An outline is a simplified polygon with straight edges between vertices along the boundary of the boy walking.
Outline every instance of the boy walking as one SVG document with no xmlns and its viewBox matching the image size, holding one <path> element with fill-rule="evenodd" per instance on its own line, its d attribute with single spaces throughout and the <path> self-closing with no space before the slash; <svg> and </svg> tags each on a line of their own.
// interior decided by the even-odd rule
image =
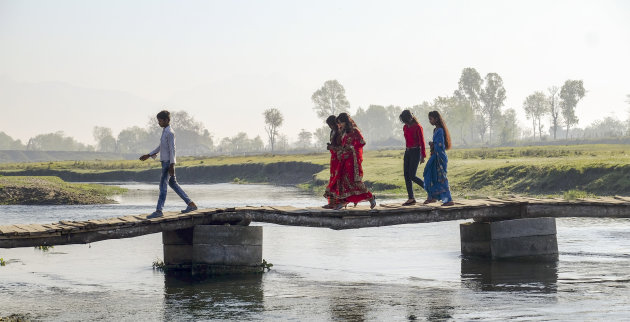
<svg viewBox="0 0 630 322">
<path fill-rule="evenodd" d="M 159 153 L 162 166 L 161 177 L 159 188 L 159 196 L 156 210 L 146 218 L 155 218 L 163 216 L 162 210 L 164 205 L 167 193 L 167 184 L 187 203 L 187 208 L 181 211 L 183 214 L 198 209 L 196 205 L 187 195 L 178 184 L 175 177 L 175 171 L 174 166 L 176 162 L 175 147 L 175 134 L 170 125 L 170 112 L 163 110 L 157 114 L 157 120 L 159 125 L 163 130 L 159 146 L 151 152 L 140 157 L 140 161 L 145 161 L 150 157 L 154 157 Z"/>
</svg>

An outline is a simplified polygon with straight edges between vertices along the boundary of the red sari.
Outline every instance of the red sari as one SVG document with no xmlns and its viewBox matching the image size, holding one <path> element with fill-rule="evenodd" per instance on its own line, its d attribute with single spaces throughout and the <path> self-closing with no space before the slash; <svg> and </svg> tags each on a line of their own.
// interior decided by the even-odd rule
<svg viewBox="0 0 630 322">
<path fill-rule="evenodd" d="M 362 154 L 365 142 L 360 132 L 356 128 L 350 132 L 343 135 L 340 147 L 337 156 L 339 164 L 338 169 L 338 173 L 335 184 L 335 190 L 337 199 L 347 202 L 357 203 L 361 201 L 368 200 L 373 197 L 371 193 L 362 181 L 363 175 L 362 163 L 363 159 Z"/>
<path fill-rule="evenodd" d="M 329 205 L 336 205 L 339 201 L 337 197 L 337 185 L 336 185 L 339 172 L 339 167 L 340 163 L 338 157 L 338 153 L 340 149 L 340 144 L 341 144 L 338 133 L 332 133 L 330 139 L 331 143 L 329 147 L 329 150 L 331 154 L 330 165 L 330 175 L 329 182 L 325 190 L 324 197 L 327 197 Z"/>
</svg>

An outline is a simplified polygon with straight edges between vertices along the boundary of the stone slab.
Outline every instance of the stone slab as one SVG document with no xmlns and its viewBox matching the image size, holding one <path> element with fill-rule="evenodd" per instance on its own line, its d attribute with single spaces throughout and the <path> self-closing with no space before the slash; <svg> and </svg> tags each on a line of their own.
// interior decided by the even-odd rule
<svg viewBox="0 0 630 322">
<path fill-rule="evenodd" d="M 556 234 L 552 235 L 540 236 L 527 236 L 511 238 L 497 239 L 493 239 L 491 242 L 491 254 L 492 258 L 507 258 L 529 256 L 554 255 L 558 254 L 558 248 Z"/>
<path fill-rule="evenodd" d="M 193 245 L 193 228 L 188 228 L 186 229 L 174 230 L 170 231 L 166 231 L 162 232 L 163 245 Z"/>
<path fill-rule="evenodd" d="M 470 256 L 491 257 L 491 244 L 489 240 L 487 241 L 468 241 L 470 242 L 462 241 L 461 244 L 461 253 L 466 256 Z"/>
<path fill-rule="evenodd" d="M 193 247 L 190 245 L 163 245 L 164 261 L 165 265 L 189 265 L 192 263 L 193 255 Z"/>
<path fill-rule="evenodd" d="M 193 247 L 193 265 L 200 264 L 225 265 L 236 266 L 240 265 L 245 266 L 254 266 L 262 264 L 262 246 L 256 245 L 218 245 L 196 244 Z"/>
<path fill-rule="evenodd" d="M 490 227 L 490 223 L 486 222 L 469 222 L 460 224 L 460 238 L 462 243 L 467 242 L 472 242 L 489 241 L 491 238 L 490 234 L 491 232 Z"/>
<path fill-rule="evenodd" d="M 490 235 L 492 240 L 499 239 L 519 237 L 530 236 L 556 235 L 556 229 L 555 218 L 548 218 L 531 218 L 508 220 L 492 222 L 490 224 Z"/>
<path fill-rule="evenodd" d="M 255 245 L 262 246 L 263 231 L 261 226 L 230 226 L 208 225 L 198 225 L 194 227 L 193 240 L 193 244 L 218 245 Z"/>
</svg>

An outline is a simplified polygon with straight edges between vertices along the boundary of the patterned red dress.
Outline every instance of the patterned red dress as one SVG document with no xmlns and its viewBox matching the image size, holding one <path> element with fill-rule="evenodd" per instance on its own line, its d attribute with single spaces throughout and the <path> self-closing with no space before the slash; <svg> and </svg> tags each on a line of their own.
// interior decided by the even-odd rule
<svg viewBox="0 0 630 322">
<path fill-rule="evenodd" d="M 329 205 L 335 205 L 339 203 L 337 196 L 337 180 L 339 172 L 339 167 L 340 163 L 338 157 L 338 153 L 340 149 L 341 140 L 340 135 L 336 132 L 334 130 L 331 134 L 330 141 L 329 150 L 331 154 L 330 165 L 330 175 L 329 182 L 325 190 L 324 197 L 327 197 Z"/>
<path fill-rule="evenodd" d="M 357 203 L 361 201 L 372 199 L 372 194 L 362 181 L 363 175 L 362 163 L 363 159 L 362 154 L 365 142 L 359 130 L 355 129 L 353 131 L 343 135 L 340 147 L 337 156 L 339 163 L 338 173 L 334 187 L 338 199 L 347 202 Z"/>
</svg>

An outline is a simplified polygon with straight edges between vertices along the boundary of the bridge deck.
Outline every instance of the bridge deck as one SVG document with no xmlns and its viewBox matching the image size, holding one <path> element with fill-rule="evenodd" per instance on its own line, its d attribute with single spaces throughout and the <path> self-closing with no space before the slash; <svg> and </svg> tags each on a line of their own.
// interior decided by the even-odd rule
<svg viewBox="0 0 630 322">
<path fill-rule="evenodd" d="M 372 210 L 364 206 L 336 211 L 319 208 L 269 207 L 271 206 L 202 209 L 186 214 L 167 212 L 162 218 L 146 219 L 147 214 L 81 221 L 61 221 L 49 224 L 20 224 L 0 226 L 0 248 L 28 247 L 46 245 L 81 244 L 108 239 L 126 238 L 165 231 L 183 229 L 202 224 L 224 224 L 247 225 L 253 221 L 295 226 L 319 227 L 335 229 L 350 229 L 381 226 L 472 219 L 476 221 L 488 221 L 506 219 L 542 217 L 597 217 L 630 218 L 630 197 L 615 197 L 613 198 L 583 199 L 572 201 L 557 199 L 542 199 L 524 198 L 460 200 L 454 206 L 444 207 L 434 204 L 430 206 L 420 205 L 404 207 L 397 205 L 382 204 Z"/>
</svg>

